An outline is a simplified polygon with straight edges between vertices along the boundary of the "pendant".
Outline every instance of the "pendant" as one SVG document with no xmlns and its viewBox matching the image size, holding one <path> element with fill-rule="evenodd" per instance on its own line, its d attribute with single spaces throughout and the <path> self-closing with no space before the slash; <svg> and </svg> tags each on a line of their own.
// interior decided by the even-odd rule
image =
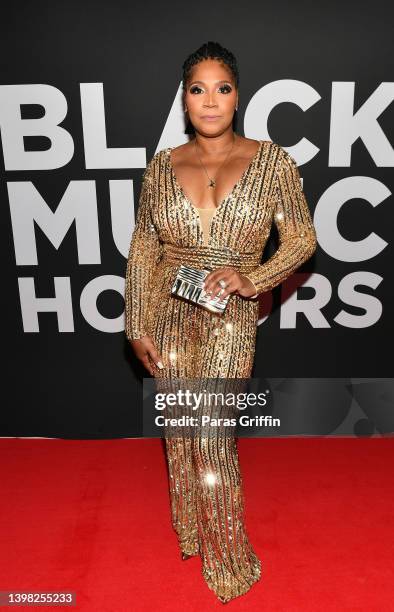
<svg viewBox="0 0 394 612">
<path fill-rule="evenodd" d="M 208 186 L 213 188 L 214 187 L 216 186 L 215 180 L 214 179 L 210 179 L 210 182 Z"/>
</svg>

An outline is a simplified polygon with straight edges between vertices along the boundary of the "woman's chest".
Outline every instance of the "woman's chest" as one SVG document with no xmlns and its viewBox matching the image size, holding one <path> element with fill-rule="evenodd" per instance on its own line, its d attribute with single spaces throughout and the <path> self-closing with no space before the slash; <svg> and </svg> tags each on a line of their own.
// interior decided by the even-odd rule
<svg viewBox="0 0 394 612">
<path fill-rule="evenodd" d="M 180 246 L 201 246 L 205 244 L 212 247 L 225 246 L 235 248 L 241 252 L 253 250 L 269 236 L 274 209 L 272 176 L 268 173 L 263 160 L 256 168 L 243 177 L 223 199 L 210 215 L 200 215 L 199 211 L 185 194 L 168 165 L 164 165 L 155 186 L 153 213 L 153 221 L 161 241 L 176 244 Z"/>
</svg>

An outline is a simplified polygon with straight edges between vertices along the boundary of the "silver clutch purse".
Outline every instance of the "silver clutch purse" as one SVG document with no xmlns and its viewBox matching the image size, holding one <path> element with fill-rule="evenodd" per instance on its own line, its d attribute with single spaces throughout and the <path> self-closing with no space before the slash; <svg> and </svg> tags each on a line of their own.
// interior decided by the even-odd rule
<svg viewBox="0 0 394 612">
<path fill-rule="evenodd" d="M 203 281 L 211 270 L 205 269 L 197 269 L 187 266 L 181 265 L 178 271 L 171 290 L 171 294 L 187 300 L 201 306 L 214 313 L 222 314 L 226 308 L 230 294 L 223 299 L 219 296 L 212 298 L 212 296 L 207 295 L 203 287 Z"/>
</svg>

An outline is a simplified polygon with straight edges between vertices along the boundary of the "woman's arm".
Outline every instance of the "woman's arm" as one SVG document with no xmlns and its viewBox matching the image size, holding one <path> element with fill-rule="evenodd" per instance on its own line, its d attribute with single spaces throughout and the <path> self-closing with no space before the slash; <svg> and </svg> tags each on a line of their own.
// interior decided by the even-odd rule
<svg viewBox="0 0 394 612">
<path fill-rule="evenodd" d="M 152 219 L 153 187 L 154 176 L 152 159 L 148 164 L 144 172 L 134 231 L 132 235 L 127 264 L 125 290 L 125 332 L 129 341 L 139 339 L 147 333 L 145 326 L 149 294 L 151 290 L 151 280 L 154 269 L 161 257 L 162 247 Z"/>
<path fill-rule="evenodd" d="M 272 257 L 251 272 L 243 275 L 251 281 L 255 287 L 256 293 L 254 297 L 277 286 L 293 273 L 297 268 L 312 256 L 316 249 L 317 245 L 316 233 L 302 187 L 298 168 L 296 162 L 282 147 L 282 158 L 277 175 L 273 196 L 276 200 L 274 216 L 274 222 L 277 228 L 279 236 L 279 247 Z"/>
</svg>

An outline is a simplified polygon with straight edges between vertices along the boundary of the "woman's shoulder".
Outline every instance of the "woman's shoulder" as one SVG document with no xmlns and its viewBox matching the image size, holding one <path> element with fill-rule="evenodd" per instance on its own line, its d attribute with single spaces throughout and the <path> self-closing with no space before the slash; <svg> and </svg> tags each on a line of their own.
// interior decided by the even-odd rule
<svg viewBox="0 0 394 612">
<path fill-rule="evenodd" d="M 148 163 L 147 162 L 147 167 L 154 167 L 161 159 L 166 149 L 162 149 L 155 153 Z"/>
<path fill-rule="evenodd" d="M 284 166 L 293 166 L 297 167 L 297 163 L 295 159 L 288 152 L 283 146 L 276 142 L 269 140 L 267 141 L 263 141 L 267 143 L 275 157 L 275 159 L 278 169 L 282 168 Z"/>
<path fill-rule="evenodd" d="M 266 164 L 268 162 L 273 165 L 275 171 L 278 172 L 283 166 L 297 166 L 295 159 L 289 154 L 283 146 L 273 140 L 265 139 L 249 139 L 245 139 L 249 144 L 257 142 L 262 145 L 262 154 L 260 158 L 262 163 Z"/>
<path fill-rule="evenodd" d="M 149 180 L 155 175 L 158 168 L 163 162 L 165 155 L 168 151 L 168 147 L 167 149 L 163 149 L 156 152 L 151 159 L 147 163 L 143 173 L 143 178 Z"/>
</svg>

